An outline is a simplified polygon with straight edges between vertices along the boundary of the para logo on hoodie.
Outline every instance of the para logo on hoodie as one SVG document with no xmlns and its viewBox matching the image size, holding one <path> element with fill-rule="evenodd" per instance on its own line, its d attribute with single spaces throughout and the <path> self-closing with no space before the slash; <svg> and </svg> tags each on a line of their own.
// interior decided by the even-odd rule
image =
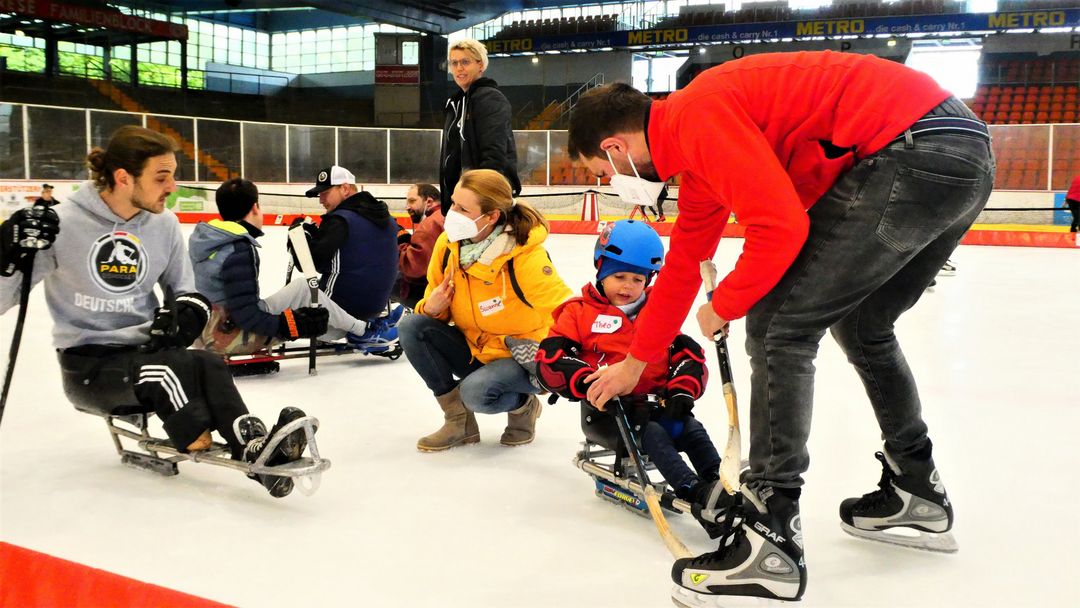
<svg viewBox="0 0 1080 608">
<path fill-rule="evenodd" d="M 103 235 L 92 245 L 88 261 L 90 274 L 96 284 L 109 293 L 125 293 L 140 283 L 146 275 L 147 267 L 145 250 L 139 238 L 130 233 L 119 231 Z"/>
</svg>

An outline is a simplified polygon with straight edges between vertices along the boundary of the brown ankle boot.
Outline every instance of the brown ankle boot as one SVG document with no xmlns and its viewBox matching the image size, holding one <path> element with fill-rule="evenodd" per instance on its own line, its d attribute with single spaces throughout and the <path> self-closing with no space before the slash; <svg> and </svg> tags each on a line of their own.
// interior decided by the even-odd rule
<svg viewBox="0 0 1080 608">
<path fill-rule="evenodd" d="M 522 445 L 532 442 L 534 438 L 536 420 L 540 415 L 542 408 L 540 401 L 535 395 L 529 395 L 524 405 L 519 408 L 508 413 L 508 424 L 500 440 L 503 445 L 512 446 Z"/>
<path fill-rule="evenodd" d="M 435 432 L 420 439 L 417 443 L 417 449 L 426 452 L 442 451 L 460 445 L 475 443 L 479 442 L 478 426 L 473 412 L 467 410 L 461 399 L 459 389 L 455 388 L 451 392 L 435 397 L 444 413 L 445 422 L 441 428 Z"/>
</svg>

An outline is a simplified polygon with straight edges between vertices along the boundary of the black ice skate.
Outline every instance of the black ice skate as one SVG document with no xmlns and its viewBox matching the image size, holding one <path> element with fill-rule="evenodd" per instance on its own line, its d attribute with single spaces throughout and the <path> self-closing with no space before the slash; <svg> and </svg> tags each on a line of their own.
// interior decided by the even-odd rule
<svg viewBox="0 0 1080 608">
<path fill-rule="evenodd" d="M 798 503 L 769 487 L 756 492 L 743 485 L 741 503 L 728 509 L 720 525 L 725 527 L 718 550 L 696 557 L 677 560 L 672 569 L 672 578 L 676 585 L 672 592 L 672 599 L 677 605 L 692 608 L 715 605 L 716 596 L 748 596 L 786 600 L 799 600 L 805 590 L 806 576 Z"/>
<path fill-rule="evenodd" d="M 271 467 L 299 460 L 307 445 L 306 431 L 301 427 L 290 430 L 283 436 L 279 438 L 279 433 L 286 425 L 305 417 L 303 411 L 294 407 L 286 407 L 280 412 L 278 421 L 270 433 L 266 432 L 265 426 L 258 418 L 249 415 L 238 418 L 234 423 L 234 430 L 238 438 L 246 443 L 243 458 L 246 462 L 266 465 Z M 275 497 L 283 497 L 292 492 L 294 485 L 292 478 L 254 473 L 248 476 L 258 481 Z M 268 456 L 260 458 L 268 446 L 271 450 Z"/>
<path fill-rule="evenodd" d="M 845 499 L 840 506 L 841 528 L 853 536 L 915 548 L 944 552 L 957 552 L 958 546 L 950 530 L 953 522 L 953 509 L 931 459 L 922 467 L 910 466 L 910 471 L 904 472 L 885 451 L 875 453 L 883 468 L 878 490 L 857 498 Z"/>
</svg>

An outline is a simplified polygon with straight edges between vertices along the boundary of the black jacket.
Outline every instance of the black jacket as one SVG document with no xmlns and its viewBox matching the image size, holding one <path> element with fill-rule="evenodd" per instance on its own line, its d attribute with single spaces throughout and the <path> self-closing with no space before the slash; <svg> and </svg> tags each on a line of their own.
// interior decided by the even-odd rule
<svg viewBox="0 0 1080 608">
<path fill-rule="evenodd" d="M 505 96 L 498 90 L 496 81 L 483 77 L 475 81 L 466 92 L 459 90 L 447 101 L 440 157 L 441 207 L 444 214 L 448 211 L 451 204 L 451 196 L 462 172 L 471 169 L 493 169 L 503 174 L 508 180 L 515 196 L 521 192 L 521 186 L 517 171 L 516 148 L 511 123 L 511 106 Z"/>
</svg>

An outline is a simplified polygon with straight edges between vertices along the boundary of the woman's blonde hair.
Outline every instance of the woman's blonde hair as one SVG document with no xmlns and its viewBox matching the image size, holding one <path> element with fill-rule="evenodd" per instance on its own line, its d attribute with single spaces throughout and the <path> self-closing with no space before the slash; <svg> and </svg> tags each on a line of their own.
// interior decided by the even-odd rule
<svg viewBox="0 0 1080 608">
<path fill-rule="evenodd" d="M 484 44 L 474 39 L 467 38 L 459 41 L 452 45 L 448 50 L 447 58 L 449 63 L 450 57 L 450 52 L 457 50 L 465 51 L 481 64 L 482 70 L 486 70 L 489 64 L 487 50 Z"/>
<path fill-rule="evenodd" d="M 464 172 L 456 186 L 455 191 L 465 189 L 475 193 L 479 200 L 481 212 L 487 214 L 493 211 L 500 211 L 499 225 L 505 223 L 510 226 L 510 231 L 518 245 L 524 245 L 527 241 L 531 230 L 539 225 L 548 230 L 549 225 L 545 218 L 533 207 L 524 203 L 514 201 L 511 187 L 507 179 L 499 172 L 489 169 L 478 169 Z"/>
</svg>

